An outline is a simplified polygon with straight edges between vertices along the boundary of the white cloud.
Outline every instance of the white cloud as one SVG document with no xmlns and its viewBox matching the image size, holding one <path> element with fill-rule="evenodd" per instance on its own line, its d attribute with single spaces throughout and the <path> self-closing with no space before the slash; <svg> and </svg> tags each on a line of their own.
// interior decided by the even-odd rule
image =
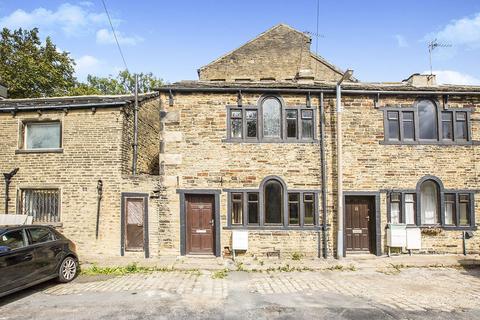
<svg viewBox="0 0 480 320">
<path fill-rule="evenodd" d="M 429 34 L 425 36 L 425 40 L 429 41 L 433 39 L 437 38 L 439 41 L 457 45 L 462 45 L 473 48 L 477 48 L 480 47 L 480 13 L 476 13 L 473 17 L 465 17 L 461 19 L 457 20 L 453 20 L 448 23 L 443 29 L 438 32 Z"/>
<path fill-rule="evenodd" d="M 397 41 L 398 47 L 403 48 L 404 48 L 409 46 L 408 43 L 403 35 L 398 34 L 394 36 Z"/>
<path fill-rule="evenodd" d="M 75 59 L 76 64 L 75 69 L 77 76 L 81 76 L 80 77 L 88 75 L 88 74 L 97 72 L 99 67 L 102 65 L 101 61 L 95 57 L 90 55 L 84 55 L 77 59 Z"/>
<path fill-rule="evenodd" d="M 65 3 L 60 5 L 57 9 L 53 11 L 40 7 L 28 12 L 21 9 L 18 9 L 7 16 L 0 18 L 0 26 L 13 29 L 20 28 L 30 28 L 37 27 L 51 31 L 59 29 L 63 31 L 67 35 L 72 36 L 85 31 L 95 26 L 104 25 L 108 23 L 107 17 L 104 13 L 88 11 L 84 8 L 80 6 Z"/>
<path fill-rule="evenodd" d="M 112 31 L 109 30 L 105 28 L 98 30 L 96 34 L 96 39 L 97 43 L 102 44 L 115 44 L 115 39 Z M 143 41 L 142 37 L 134 36 L 132 37 L 126 36 L 122 33 L 118 31 L 116 31 L 116 35 L 118 40 L 120 44 L 129 45 L 135 45 L 138 43 Z"/>
<path fill-rule="evenodd" d="M 58 8 L 51 10 L 40 7 L 28 12 L 21 9 L 17 9 L 9 15 L 0 18 L 0 27 L 7 27 L 11 29 L 23 28 L 30 29 L 36 27 L 40 28 L 43 34 L 52 34 L 59 30 L 68 36 L 75 36 L 91 34 L 96 34 L 97 43 L 106 44 L 115 43 L 113 36 L 109 30 L 109 24 L 107 15 L 101 11 L 97 12 L 93 10 L 93 3 L 89 1 L 82 1 L 78 5 L 74 5 L 67 3 L 61 4 Z M 116 31 L 120 43 L 127 45 L 134 45 L 144 40 L 137 36 L 128 36 L 119 31 Z M 121 22 L 119 19 L 112 19 L 113 25 L 118 28 Z"/>
<path fill-rule="evenodd" d="M 432 73 L 436 75 L 437 83 L 442 84 L 468 85 L 480 85 L 480 79 L 470 75 L 451 70 L 435 70 Z M 425 70 L 424 74 L 429 74 L 429 72 Z"/>
</svg>

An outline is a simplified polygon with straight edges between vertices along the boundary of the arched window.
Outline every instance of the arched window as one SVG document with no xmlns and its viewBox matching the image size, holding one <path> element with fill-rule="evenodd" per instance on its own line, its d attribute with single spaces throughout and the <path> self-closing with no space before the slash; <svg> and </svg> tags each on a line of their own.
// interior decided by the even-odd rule
<svg viewBox="0 0 480 320">
<path fill-rule="evenodd" d="M 266 182 L 264 186 L 265 215 L 265 223 L 272 224 L 281 224 L 283 215 L 283 205 L 284 201 L 283 196 L 283 189 L 282 185 L 278 180 L 273 179 Z"/>
<path fill-rule="evenodd" d="M 439 223 L 439 193 L 439 189 L 438 184 L 431 180 L 426 180 L 421 184 L 420 191 L 420 203 L 421 219 L 421 223 L 426 225 Z"/>
<path fill-rule="evenodd" d="M 438 140 L 437 117 L 437 109 L 435 104 L 430 100 L 422 100 L 417 103 L 419 122 L 419 138 L 429 140 Z"/>
<path fill-rule="evenodd" d="M 281 110 L 281 105 L 280 101 L 276 98 L 270 97 L 272 98 L 267 98 L 263 101 L 262 105 L 263 127 L 263 136 L 266 138 L 281 138 L 281 121 L 282 117 Z"/>
</svg>

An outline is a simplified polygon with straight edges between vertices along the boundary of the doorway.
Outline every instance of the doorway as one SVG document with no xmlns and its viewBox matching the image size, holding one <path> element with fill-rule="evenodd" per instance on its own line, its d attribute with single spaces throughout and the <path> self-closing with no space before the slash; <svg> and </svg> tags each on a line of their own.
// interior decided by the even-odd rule
<svg viewBox="0 0 480 320">
<path fill-rule="evenodd" d="M 214 195 L 190 194 L 185 196 L 186 216 L 186 254 L 200 254 L 215 255 L 215 199 Z"/>
<path fill-rule="evenodd" d="M 148 194 L 126 193 L 122 193 L 121 232 L 121 255 L 123 256 L 126 251 L 141 252 L 145 252 L 145 258 L 149 257 L 148 225 Z"/>
<path fill-rule="evenodd" d="M 377 211 L 377 197 L 368 195 L 346 195 L 344 208 L 345 220 L 344 231 L 345 229 L 345 236 L 344 240 L 346 252 L 355 253 L 373 253 L 379 255 L 380 246 L 379 242 L 380 238 L 379 234 L 379 217 Z"/>
</svg>

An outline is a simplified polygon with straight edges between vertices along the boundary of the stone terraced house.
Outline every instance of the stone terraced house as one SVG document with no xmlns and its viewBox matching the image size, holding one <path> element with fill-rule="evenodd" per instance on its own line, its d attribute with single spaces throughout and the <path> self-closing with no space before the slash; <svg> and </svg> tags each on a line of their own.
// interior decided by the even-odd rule
<svg viewBox="0 0 480 320">
<path fill-rule="evenodd" d="M 387 248 L 387 224 L 406 225 L 406 229 L 420 232 L 421 253 L 461 253 L 465 231 L 474 237 L 465 241 L 469 253 L 480 253 L 480 236 L 476 232 L 480 209 L 479 191 L 480 87 L 436 84 L 434 75 L 414 75 L 400 82 L 384 83 L 364 83 L 311 52 L 310 37 L 282 23 L 198 70 L 199 81 L 184 81 L 161 87 L 156 94 L 141 95 L 137 114 L 132 96 L 102 97 L 72 97 L 0 101 L 1 168 L 5 173 L 20 168 L 10 181 L 8 209 L 10 213 L 33 215 L 35 223 L 52 223 L 77 242 L 80 254 L 89 255 L 163 256 L 194 255 L 231 256 L 233 235 L 248 236 L 248 255 L 326 257 L 348 255 L 356 252 L 383 255 Z"/>
</svg>

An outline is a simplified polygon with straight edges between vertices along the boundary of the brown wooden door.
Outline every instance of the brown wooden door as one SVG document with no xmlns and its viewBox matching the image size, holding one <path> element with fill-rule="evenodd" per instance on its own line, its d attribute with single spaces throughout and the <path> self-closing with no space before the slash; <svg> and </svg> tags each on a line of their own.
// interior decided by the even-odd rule
<svg viewBox="0 0 480 320">
<path fill-rule="evenodd" d="M 144 198 L 126 198 L 126 202 L 125 237 L 125 250 L 132 251 L 144 251 Z"/>
<path fill-rule="evenodd" d="M 214 196 L 210 195 L 186 195 L 186 252 L 189 254 L 214 254 L 214 241 L 215 237 L 214 230 Z"/>
<path fill-rule="evenodd" d="M 373 220 L 371 216 L 374 211 L 372 199 L 369 197 L 359 197 L 347 196 L 345 200 L 345 243 L 347 251 L 371 251 L 371 239 L 370 234 L 371 230 L 370 225 Z"/>
</svg>

